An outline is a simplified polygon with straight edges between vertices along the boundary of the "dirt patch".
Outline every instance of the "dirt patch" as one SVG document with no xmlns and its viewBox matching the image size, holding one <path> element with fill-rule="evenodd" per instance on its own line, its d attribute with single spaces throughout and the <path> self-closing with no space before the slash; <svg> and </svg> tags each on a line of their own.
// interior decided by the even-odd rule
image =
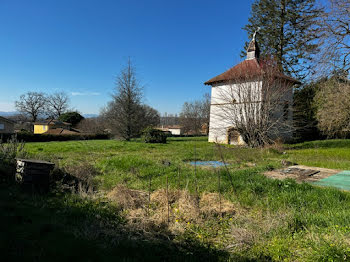
<svg viewBox="0 0 350 262">
<path fill-rule="evenodd" d="M 336 174 L 340 172 L 341 170 L 330 169 L 324 168 L 314 167 L 310 167 L 302 165 L 294 165 L 286 168 L 269 171 L 265 172 L 264 175 L 271 178 L 283 180 L 283 179 L 290 178 L 294 179 L 298 182 L 314 182 L 319 180 Z"/>
</svg>

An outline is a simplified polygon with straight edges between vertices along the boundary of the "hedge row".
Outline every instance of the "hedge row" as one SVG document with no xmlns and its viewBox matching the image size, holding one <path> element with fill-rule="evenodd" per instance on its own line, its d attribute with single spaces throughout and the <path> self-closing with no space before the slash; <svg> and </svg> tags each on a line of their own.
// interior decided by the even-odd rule
<svg viewBox="0 0 350 262">
<path fill-rule="evenodd" d="M 59 141 L 80 140 L 96 140 L 109 139 L 111 135 L 107 134 L 90 134 L 68 135 L 64 135 L 42 134 L 34 134 L 26 132 L 20 132 L 16 134 L 17 138 L 17 140 L 27 142 L 40 142 Z M 3 141 L 6 141 L 11 138 L 14 134 L 0 134 L 0 139 L 1 137 Z"/>
</svg>

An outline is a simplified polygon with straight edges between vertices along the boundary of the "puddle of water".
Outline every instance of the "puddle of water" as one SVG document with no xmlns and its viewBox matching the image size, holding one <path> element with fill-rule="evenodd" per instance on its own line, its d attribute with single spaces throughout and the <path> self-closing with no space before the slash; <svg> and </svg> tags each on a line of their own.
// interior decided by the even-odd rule
<svg viewBox="0 0 350 262">
<path fill-rule="evenodd" d="M 215 167 L 213 168 L 225 166 L 225 164 L 223 162 L 219 161 L 192 161 L 190 162 L 189 163 L 189 164 L 194 166 L 195 165 L 200 166 Z"/>
</svg>

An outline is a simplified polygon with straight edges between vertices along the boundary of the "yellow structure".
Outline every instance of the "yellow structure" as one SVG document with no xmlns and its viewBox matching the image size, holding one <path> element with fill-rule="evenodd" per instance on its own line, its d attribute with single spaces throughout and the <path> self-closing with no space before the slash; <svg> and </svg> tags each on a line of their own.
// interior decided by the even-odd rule
<svg viewBox="0 0 350 262">
<path fill-rule="evenodd" d="M 48 125 L 35 123 L 34 126 L 34 134 L 41 134 L 47 132 L 49 130 L 49 126 Z"/>
<path fill-rule="evenodd" d="M 35 122 L 34 125 L 34 134 L 41 134 L 45 133 L 51 129 L 61 128 L 64 129 L 70 129 L 70 126 L 71 124 L 59 121 L 60 120 L 46 120 L 48 121 L 39 122 Z"/>
</svg>

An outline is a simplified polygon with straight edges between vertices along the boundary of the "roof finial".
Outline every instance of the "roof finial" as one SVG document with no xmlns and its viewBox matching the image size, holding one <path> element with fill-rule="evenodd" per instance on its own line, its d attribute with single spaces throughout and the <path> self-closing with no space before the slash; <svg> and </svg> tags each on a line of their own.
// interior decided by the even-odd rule
<svg viewBox="0 0 350 262">
<path fill-rule="evenodd" d="M 254 32 L 252 41 L 255 41 L 256 34 L 261 30 L 261 27 L 258 27 L 256 31 Z"/>
<path fill-rule="evenodd" d="M 255 41 L 256 35 L 260 30 L 262 28 L 258 27 L 256 31 L 254 32 L 253 37 L 248 46 L 247 53 L 247 60 L 254 59 L 259 59 L 260 53 L 260 51 L 256 39 Z"/>
</svg>

